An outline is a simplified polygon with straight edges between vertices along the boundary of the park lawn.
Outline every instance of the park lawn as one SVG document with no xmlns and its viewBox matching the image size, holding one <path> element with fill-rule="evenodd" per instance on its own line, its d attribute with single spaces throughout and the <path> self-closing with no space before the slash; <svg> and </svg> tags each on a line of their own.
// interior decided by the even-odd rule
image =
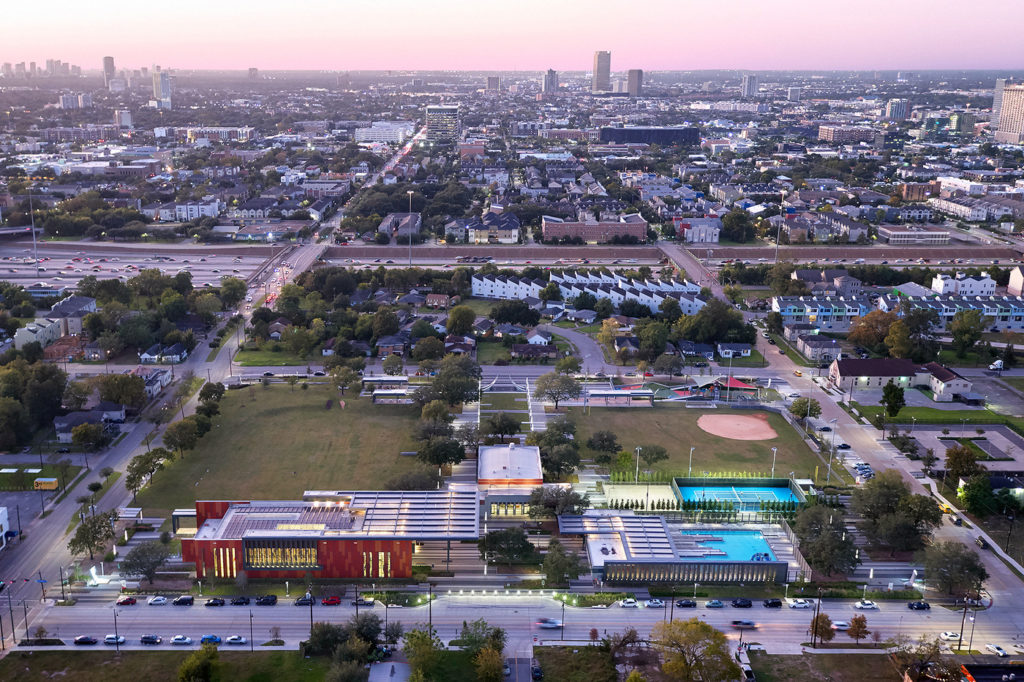
<svg viewBox="0 0 1024 682">
<path fill-rule="evenodd" d="M 835 682 L 896 682 L 902 678 L 896 671 L 886 654 L 820 654 L 798 655 L 769 655 L 761 651 L 755 650 L 749 652 L 751 666 L 759 682 L 788 682 L 798 680 L 831 680 Z M 849 648 L 856 648 L 852 638 L 849 642 Z M 840 633 L 834 642 L 845 636 Z"/>
<path fill-rule="evenodd" d="M 312 359 L 302 357 L 286 351 L 275 352 L 266 349 L 254 350 L 238 350 L 233 360 L 242 367 L 277 366 L 308 366 Z"/>
<path fill-rule="evenodd" d="M 769 423 L 779 435 L 774 439 L 762 441 L 741 441 L 714 436 L 697 427 L 697 420 L 704 415 L 736 414 L 749 415 L 757 414 L 756 410 L 688 409 L 680 403 L 656 403 L 653 408 L 589 408 L 589 414 L 583 414 L 582 408 L 568 408 L 568 412 L 577 426 L 577 441 L 584 444 L 581 453 L 584 458 L 591 458 L 597 453 L 584 445 L 596 430 L 609 430 L 615 433 L 623 449 L 632 452 L 639 445 L 660 445 L 668 451 L 670 459 L 654 464 L 652 470 L 686 476 L 689 465 L 689 449 L 694 446 L 693 469 L 697 476 L 704 471 L 716 473 L 741 472 L 769 475 L 772 462 L 771 447 L 777 447 L 776 475 L 784 476 L 792 470 L 798 478 L 813 478 L 816 466 L 824 472 L 826 465 L 802 440 L 800 435 L 782 416 L 772 412 L 765 412 Z"/>
<path fill-rule="evenodd" d="M 494 364 L 497 360 L 502 360 L 507 362 L 511 359 L 509 351 L 500 341 L 482 341 L 478 342 L 477 351 L 477 362 L 480 364 Z"/>
<path fill-rule="evenodd" d="M 513 410 L 524 411 L 528 409 L 527 397 L 525 393 L 509 393 L 485 392 L 482 397 L 480 406 L 481 410 L 511 411 Z"/>
<path fill-rule="evenodd" d="M 960 424 L 963 419 L 967 419 L 966 426 L 969 430 L 973 424 L 989 424 L 1009 422 L 1014 420 L 984 409 L 976 410 L 948 410 L 917 406 L 909 406 L 901 409 L 895 418 L 887 418 L 887 422 L 894 423 L 912 423 L 915 419 L 921 423 L 948 424 Z M 885 409 L 879 405 L 862 405 L 853 400 L 852 405 L 859 413 L 870 420 L 874 418 Z"/>
<path fill-rule="evenodd" d="M 0 474 L 0 491 L 17 491 L 34 490 L 34 481 L 38 478 L 56 478 L 58 482 L 58 491 L 62 490 L 64 484 L 71 484 L 82 467 L 76 466 L 69 467 L 66 479 L 62 479 L 58 468 L 50 464 L 44 464 L 40 473 L 23 473 L 28 469 L 39 469 L 39 464 L 21 463 L 5 465 L 1 468 L 19 470 L 14 474 Z"/>
<path fill-rule="evenodd" d="M 563 682 L 616 682 L 619 678 L 610 652 L 594 646 L 544 646 L 534 648 L 533 652 L 543 671 L 545 679 L 556 680 Z"/>
<path fill-rule="evenodd" d="M 122 651 L 119 655 L 110 650 L 80 651 L 81 647 L 67 646 L 55 651 L 14 652 L 0 661 L 0 678 L 8 682 L 40 682 L 58 679 L 67 682 L 176 682 L 178 667 L 190 655 L 190 651 Z M 304 658 L 299 651 L 260 651 L 257 645 L 256 652 L 227 650 L 221 646 L 219 653 L 219 662 L 212 679 L 224 682 L 275 682 L 282 679 L 291 682 L 318 682 L 324 679 L 330 664 L 330 658 Z M 257 633 L 255 638 L 258 645 L 269 638 L 264 627 L 263 634 Z"/>
<path fill-rule="evenodd" d="M 966 351 L 964 358 L 957 357 L 954 351 L 950 349 L 941 349 L 938 355 L 938 362 L 946 366 L 965 367 L 977 367 L 980 363 L 979 358 L 977 353 L 973 351 Z"/>
<path fill-rule="evenodd" d="M 198 447 L 156 474 L 152 485 L 138 494 L 138 502 L 149 514 L 168 513 L 175 508 L 192 506 L 195 499 L 298 499 L 307 489 L 380 490 L 389 478 L 419 467 L 417 459 L 399 453 L 419 449 L 411 436 L 420 411 L 416 406 L 376 405 L 349 392 L 345 397 L 346 409 L 340 409 L 336 390 L 321 386 L 311 386 L 307 391 L 278 384 L 267 387 L 257 386 L 228 391 L 220 403 L 221 414 L 214 419 L 214 428 L 199 441 Z M 324 409 L 327 399 L 334 401 L 330 410 Z"/>
</svg>

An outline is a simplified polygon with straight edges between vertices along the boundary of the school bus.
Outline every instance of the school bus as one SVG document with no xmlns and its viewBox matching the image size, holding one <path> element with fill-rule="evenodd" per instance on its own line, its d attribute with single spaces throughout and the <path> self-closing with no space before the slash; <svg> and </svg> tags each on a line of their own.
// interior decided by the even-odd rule
<svg viewBox="0 0 1024 682">
<path fill-rule="evenodd" d="M 36 478 L 34 481 L 34 490 L 56 490 L 58 487 L 58 478 Z"/>
</svg>

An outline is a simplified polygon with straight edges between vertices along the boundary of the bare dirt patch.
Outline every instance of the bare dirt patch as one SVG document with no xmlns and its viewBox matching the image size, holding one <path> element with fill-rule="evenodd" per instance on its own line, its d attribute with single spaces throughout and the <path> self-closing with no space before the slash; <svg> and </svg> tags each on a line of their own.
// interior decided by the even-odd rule
<svg viewBox="0 0 1024 682">
<path fill-rule="evenodd" d="M 759 413 L 750 415 L 726 414 L 716 414 L 702 415 L 697 422 L 698 427 L 706 432 L 719 437 L 737 440 L 755 441 L 773 439 L 779 435 L 768 422 L 766 415 Z"/>
</svg>

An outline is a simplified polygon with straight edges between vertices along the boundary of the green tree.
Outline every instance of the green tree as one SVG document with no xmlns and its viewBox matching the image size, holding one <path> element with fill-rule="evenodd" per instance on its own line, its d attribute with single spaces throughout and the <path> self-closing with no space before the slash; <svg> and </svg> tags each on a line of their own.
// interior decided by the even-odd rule
<svg viewBox="0 0 1024 682">
<path fill-rule="evenodd" d="M 420 339 L 415 345 L 412 352 L 412 358 L 418 361 L 438 359 L 444 355 L 444 343 L 439 339 L 433 336 L 429 336 Z"/>
<path fill-rule="evenodd" d="M 410 630 L 405 634 L 403 651 L 406 656 L 414 675 L 419 674 L 423 680 L 437 667 L 440 659 L 440 653 L 444 647 L 435 630 L 431 627 L 421 626 Z"/>
<path fill-rule="evenodd" d="M 372 644 L 376 643 L 383 629 L 383 625 L 381 619 L 376 613 L 370 612 L 364 612 L 356 616 L 351 617 L 346 627 L 351 636 L 358 637 L 366 642 Z"/>
<path fill-rule="evenodd" d="M 755 231 L 751 219 L 750 214 L 741 209 L 733 209 L 722 218 L 722 224 L 721 237 L 726 240 L 743 243 L 753 239 L 755 235 Z"/>
<path fill-rule="evenodd" d="M 859 614 L 851 617 L 847 631 L 847 635 L 855 640 L 856 644 L 859 645 L 859 641 L 872 633 L 867 627 L 867 623 L 866 616 Z"/>
<path fill-rule="evenodd" d="M 801 553 L 813 569 L 830 576 L 835 572 L 850 573 L 859 562 L 852 534 L 846 532 L 846 527 L 842 512 L 823 505 L 811 505 L 803 509 L 798 513 L 793 526 L 794 533 L 800 538 L 800 547 Z"/>
<path fill-rule="evenodd" d="M 954 350 L 958 358 L 963 358 L 966 354 L 981 338 L 986 326 L 986 321 L 980 310 L 972 309 L 968 310 L 962 310 L 954 314 L 949 326 L 949 330 L 952 337 Z"/>
<path fill-rule="evenodd" d="M 72 444 L 78 449 L 90 451 L 97 449 L 105 443 L 107 438 L 102 424 L 83 423 L 72 427 Z"/>
<path fill-rule="evenodd" d="M 892 326 L 898 319 L 896 312 L 884 312 L 880 310 L 874 310 L 854 321 L 851 326 L 847 337 L 850 342 L 868 348 L 878 350 L 884 342 L 888 345 L 886 338 L 891 331 Z"/>
<path fill-rule="evenodd" d="M 811 417 L 818 418 L 821 414 L 821 407 L 819 402 L 815 399 L 807 397 L 801 397 L 794 400 L 788 408 L 790 413 L 795 417 L 801 420 Z"/>
<path fill-rule="evenodd" d="M 896 385 L 891 378 L 883 388 L 881 401 L 881 405 L 884 406 L 886 413 L 890 419 L 895 418 L 901 409 L 905 406 L 904 389 Z"/>
<path fill-rule="evenodd" d="M 622 448 L 615 433 L 608 430 L 600 430 L 593 433 L 586 443 L 587 447 L 600 453 L 606 453 L 609 455 L 617 452 Z"/>
<path fill-rule="evenodd" d="M 520 422 L 515 416 L 504 412 L 499 412 L 489 415 L 484 423 L 485 432 L 499 437 L 502 443 L 507 436 L 511 436 L 517 434 L 520 429 Z"/>
<path fill-rule="evenodd" d="M 350 636 L 350 631 L 341 625 L 324 622 L 315 622 L 310 632 L 310 636 L 303 649 L 305 654 L 315 656 L 323 656 L 332 654 L 336 648 L 348 640 Z"/>
<path fill-rule="evenodd" d="M 435 438 L 426 442 L 417 453 L 418 458 L 424 462 L 440 468 L 447 464 L 457 464 L 465 458 L 465 450 L 462 444 L 453 439 L 445 438 Z"/>
<path fill-rule="evenodd" d="M 535 382 L 534 399 L 553 401 L 556 411 L 560 402 L 567 399 L 578 398 L 582 393 L 582 387 L 577 379 L 553 372 L 539 376 Z"/>
<path fill-rule="evenodd" d="M 985 467 L 979 463 L 977 455 L 973 449 L 959 444 L 947 449 L 945 469 L 951 484 L 956 485 L 960 479 L 966 480 L 985 471 Z"/>
<path fill-rule="evenodd" d="M 958 492 L 958 499 L 963 503 L 965 508 L 970 514 L 983 518 L 987 517 L 998 509 L 997 501 L 993 492 L 990 479 L 987 473 L 980 473 L 971 476 Z"/>
<path fill-rule="evenodd" d="M 222 398 L 226 391 L 224 384 L 219 382 L 205 382 L 201 388 L 198 395 L 199 401 L 204 403 L 209 402 L 219 402 Z"/>
<path fill-rule="evenodd" d="M 218 650 L 215 644 L 203 643 L 200 649 L 190 654 L 181 665 L 178 670 L 178 682 L 211 682 L 218 667 Z"/>
<path fill-rule="evenodd" d="M 197 426 L 195 421 L 191 419 L 185 419 L 169 424 L 164 433 L 163 440 L 165 445 L 183 455 L 185 451 L 194 449 L 198 443 L 199 436 Z"/>
<path fill-rule="evenodd" d="M 141 576 L 147 579 L 152 586 L 158 570 L 165 564 L 170 555 L 170 549 L 159 542 L 143 542 L 131 549 L 121 562 L 120 567 L 122 575 L 133 576 Z"/>
<path fill-rule="evenodd" d="M 507 563 L 511 569 L 512 563 L 531 559 L 536 555 L 536 550 L 528 538 L 524 529 L 520 528 L 507 528 L 490 531 L 478 541 L 478 546 L 481 556 L 484 560 L 492 559 L 499 562 Z"/>
<path fill-rule="evenodd" d="M 888 348 L 890 356 L 894 358 L 910 358 L 913 352 L 913 345 L 906 324 L 901 320 L 897 320 L 891 324 L 888 333 L 884 339 L 884 344 Z"/>
<path fill-rule="evenodd" d="M 247 291 L 247 285 L 243 280 L 235 277 L 222 277 L 219 290 L 220 298 L 226 307 L 231 308 L 235 307 L 245 296 Z"/>
<path fill-rule="evenodd" d="M 94 553 L 101 551 L 114 536 L 113 524 L 117 518 L 117 511 L 112 511 L 87 517 L 78 526 L 68 544 L 69 551 L 74 555 L 79 555 L 88 552 L 91 561 L 94 557 Z"/>
<path fill-rule="evenodd" d="M 783 319 L 781 313 L 772 311 L 767 314 L 765 318 L 765 322 L 766 328 L 769 332 L 780 336 L 784 332 Z"/>
<path fill-rule="evenodd" d="M 658 462 L 667 460 L 669 457 L 667 450 L 663 447 L 659 445 L 642 445 L 640 451 L 640 457 L 644 462 L 648 470 Z"/>
<path fill-rule="evenodd" d="M 84 382 L 78 381 L 69 381 L 65 389 L 62 403 L 65 408 L 70 411 L 74 411 L 81 410 L 87 401 L 91 390 Z"/>
<path fill-rule="evenodd" d="M 926 547 L 919 558 L 924 568 L 925 580 L 934 587 L 948 594 L 975 596 L 989 575 L 976 551 L 959 541 L 938 541 Z"/>
<path fill-rule="evenodd" d="M 529 499 L 529 514 L 531 518 L 537 518 L 548 517 L 553 518 L 564 514 L 575 515 L 583 513 L 591 505 L 588 494 L 581 495 L 570 488 L 564 487 L 551 487 L 539 486 L 532 490 Z"/>
<path fill-rule="evenodd" d="M 675 375 L 681 372 L 683 367 L 683 361 L 680 356 L 672 354 L 662 354 L 657 357 L 654 362 L 651 369 L 654 374 L 668 376 Z"/>
<path fill-rule="evenodd" d="M 556 361 L 555 366 L 555 371 L 560 374 L 571 375 L 575 375 L 581 371 L 581 362 L 579 358 L 572 356 L 567 356 Z"/>
<path fill-rule="evenodd" d="M 860 529 L 869 541 L 889 546 L 893 554 L 897 551 L 909 551 L 921 548 L 934 528 L 941 524 L 942 513 L 935 501 L 928 496 L 911 494 L 909 488 L 898 471 L 886 469 L 862 486 L 854 490 L 851 499 L 852 510 L 861 516 Z"/>
<path fill-rule="evenodd" d="M 385 374 L 393 376 L 400 375 L 404 369 L 404 363 L 402 357 L 396 354 L 389 354 L 382 362 L 382 369 Z"/>
<path fill-rule="evenodd" d="M 544 301 L 557 301 L 562 299 L 560 288 L 556 282 L 549 282 L 541 291 L 539 294 L 539 298 Z"/>
<path fill-rule="evenodd" d="M 501 651 L 490 647 L 486 647 L 477 652 L 473 659 L 477 682 L 500 682 L 503 678 L 503 656 Z"/>
<path fill-rule="evenodd" d="M 577 447 L 571 444 L 565 443 L 541 449 L 541 460 L 544 471 L 552 478 L 560 480 L 575 470 L 580 465 L 580 458 Z"/>
<path fill-rule="evenodd" d="M 812 618 L 810 628 L 812 637 L 823 643 L 831 642 L 835 635 L 835 631 L 832 626 L 832 622 L 829 616 L 824 613 L 819 613 Z"/>
<path fill-rule="evenodd" d="M 468 622 L 464 621 L 459 637 L 460 647 L 469 653 L 470 657 L 474 657 L 482 649 L 489 647 L 500 652 L 504 649 L 507 634 L 503 629 L 490 626 L 483 618 Z"/>
<path fill-rule="evenodd" d="M 723 633 L 695 617 L 685 621 L 658 622 L 654 626 L 651 637 L 656 649 L 663 655 L 662 671 L 669 679 L 681 682 L 739 679 L 741 670 L 730 654 L 728 641 Z"/>
<path fill-rule="evenodd" d="M 567 585 L 570 580 L 578 578 L 582 565 L 580 557 L 574 552 L 566 550 L 558 540 L 552 539 L 550 543 L 542 565 L 549 586 Z"/>
<path fill-rule="evenodd" d="M 449 334 L 458 335 L 465 335 L 471 333 L 475 319 L 475 313 L 471 307 L 464 305 L 458 305 L 450 309 L 446 325 L 446 329 Z"/>
</svg>

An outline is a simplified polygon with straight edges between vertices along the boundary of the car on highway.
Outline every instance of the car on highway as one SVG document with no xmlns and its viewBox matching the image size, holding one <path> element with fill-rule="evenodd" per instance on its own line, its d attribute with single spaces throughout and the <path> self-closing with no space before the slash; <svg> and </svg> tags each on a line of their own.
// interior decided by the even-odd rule
<svg viewBox="0 0 1024 682">
<path fill-rule="evenodd" d="M 116 602 L 116 605 L 124 606 L 133 605 L 137 605 L 137 599 L 134 597 L 127 596 L 119 598 Z"/>
<path fill-rule="evenodd" d="M 147 645 L 157 645 L 161 644 L 163 640 L 159 635 L 151 634 L 147 634 L 140 637 L 140 643 Z"/>
<path fill-rule="evenodd" d="M 191 645 L 192 641 L 191 637 L 184 635 L 179 634 L 174 636 L 171 640 L 171 645 Z"/>
<path fill-rule="evenodd" d="M 336 606 L 341 604 L 341 598 L 335 595 L 333 596 L 324 597 L 321 601 L 321 604 L 325 606 Z"/>
<path fill-rule="evenodd" d="M 771 598 L 763 600 L 763 606 L 766 608 L 781 608 L 783 604 L 782 600 L 777 598 Z"/>
<path fill-rule="evenodd" d="M 165 605 L 168 603 L 168 599 L 163 596 L 155 596 L 150 598 L 147 602 L 148 605 Z"/>
<path fill-rule="evenodd" d="M 705 602 L 705 608 L 723 608 L 724 606 L 723 602 L 716 599 Z"/>
<path fill-rule="evenodd" d="M 246 596 L 240 596 L 232 599 L 230 603 L 232 605 L 250 605 L 250 598 Z"/>
<path fill-rule="evenodd" d="M 74 638 L 73 643 L 79 646 L 87 646 L 94 645 L 98 643 L 97 639 L 90 636 L 82 635 Z"/>
<path fill-rule="evenodd" d="M 204 604 L 205 607 L 220 607 L 224 606 L 226 602 L 223 598 L 216 597 L 207 600 Z"/>
<path fill-rule="evenodd" d="M 807 609 L 812 608 L 813 604 L 810 600 L 800 598 L 796 598 L 791 601 L 789 605 L 790 609 Z"/>
<path fill-rule="evenodd" d="M 939 636 L 941 640 L 948 641 L 959 641 L 961 637 L 959 633 L 954 631 L 943 631 Z"/>
<path fill-rule="evenodd" d="M 731 620 L 731 625 L 734 629 L 745 630 L 751 630 L 757 628 L 757 624 L 753 621 L 749 620 Z"/>
<path fill-rule="evenodd" d="M 125 637 L 121 635 L 109 634 L 104 637 L 104 644 L 108 645 L 123 644 L 126 642 Z"/>
<path fill-rule="evenodd" d="M 314 599 L 310 596 L 303 596 L 295 599 L 294 604 L 296 606 L 310 606 L 314 604 Z"/>
<path fill-rule="evenodd" d="M 230 645 L 243 645 L 247 643 L 247 639 L 243 636 L 239 635 L 233 635 L 228 637 L 224 641 L 224 643 Z"/>
<path fill-rule="evenodd" d="M 752 608 L 752 600 L 745 598 L 737 598 L 732 600 L 731 605 L 735 608 Z"/>
<path fill-rule="evenodd" d="M 192 606 L 194 603 L 194 597 L 190 595 L 181 595 L 172 600 L 172 604 L 176 606 Z"/>
<path fill-rule="evenodd" d="M 870 600 L 860 600 L 854 604 L 854 609 L 866 610 L 877 609 L 878 605 L 874 602 Z"/>
<path fill-rule="evenodd" d="M 986 650 L 1000 657 L 1005 657 L 1009 656 L 1008 652 L 1000 646 L 992 643 L 988 643 L 984 646 Z"/>
<path fill-rule="evenodd" d="M 663 608 L 665 604 L 662 600 L 655 598 L 647 600 L 644 604 L 646 608 Z"/>
<path fill-rule="evenodd" d="M 277 595 L 265 595 L 258 598 L 255 603 L 257 605 L 276 605 L 277 601 Z"/>
<path fill-rule="evenodd" d="M 562 622 L 558 619 L 546 617 L 542 617 L 538 619 L 536 624 L 543 629 L 557 629 L 562 627 Z"/>
<path fill-rule="evenodd" d="M 200 643 L 207 643 L 218 644 L 222 642 L 222 640 L 220 636 L 213 634 L 206 634 L 201 637 Z"/>
<path fill-rule="evenodd" d="M 908 609 L 915 610 L 930 610 L 931 608 L 929 603 L 924 601 L 915 601 L 907 603 Z"/>
<path fill-rule="evenodd" d="M 681 599 L 676 601 L 675 606 L 679 608 L 697 608 L 697 601 L 690 599 Z"/>
<path fill-rule="evenodd" d="M 624 608 L 638 608 L 639 605 L 636 599 L 632 598 L 625 598 L 620 601 L 620 606 Z"/>
</svg>

